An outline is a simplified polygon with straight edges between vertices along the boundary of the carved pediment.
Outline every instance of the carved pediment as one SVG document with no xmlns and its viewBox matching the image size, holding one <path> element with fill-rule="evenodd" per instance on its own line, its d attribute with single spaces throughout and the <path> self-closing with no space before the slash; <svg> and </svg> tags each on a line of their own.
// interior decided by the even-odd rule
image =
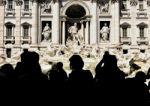
<svg viewBox="0 0 150 106">
<path fill-rule="evenodd" d="M 130 5 L 132 6 L 136 6 L 138 4 L 138 0 L 130 0 Z"/>
<path fill-rule="evenodd" d="M 124 27 L 131 27 L 131 25 L 129 23 L 125 22 L 119 26 Z"/>
<path fill-rule="evenodd" d="M 143 22 L 139 24 L 138 23 L 137 27 L 147 27 L 149 26 L 145 23 Z"/>
</svg>

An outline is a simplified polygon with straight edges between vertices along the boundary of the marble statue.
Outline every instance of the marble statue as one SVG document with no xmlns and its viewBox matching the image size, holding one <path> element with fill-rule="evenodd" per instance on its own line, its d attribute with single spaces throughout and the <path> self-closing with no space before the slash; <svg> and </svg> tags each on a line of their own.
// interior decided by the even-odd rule
<svg viewBox="0 0 150 106">
<path fill-rule="evenodd" d="M 80 41 L 80 45 L 84 45 L 85 44 L 83 32 L 83 29 L 80 29 L 78 32 L 79 39 Z"/>
<path fill-rule="evenodd" d="M 105 4 L 100 6 L 100 9 L 101 13 L 108 13 L 109 11 L 109 3 L 107 3 Z"/>
<path fill-rule="evenodd" d="M 103 41 L 108 41 L 109 39 L 110 28 L 107 26 L 107 23 L 104 23 L 104 25 L 100 31 L 101 35 L 102 42 Z"/>
<path fill-rule="evenodd" d="M 44 15 L 44 13 L 48 14 L 51 13 L 52 8 L 51 7 L 53 0 L 49 1 L 51 2 L 47 1 L 43 1 L 41 4 L 41 13 L 43 13 Z"/>
<path fill-rule="evenodd" d="M 43 42 L 47 42 L 51 41 L 51 37 L 50 36 L 51 32 L 51 28 L 49 27 L 49 23 L 46 23 L 46 25 L 43 30 L 42 34 L 44 37 Z"/>
<path fill-rule="evenodd" d="M 80 41 L 78 32 L 77 23 L 74 23 L 74 25 L 70 27 L 69 26 L 68 32 L 70 33 L 70 37 L 67 38 L 67 42 L 73 43 L 71 45 L 77 44 L 75 45 L 80 45 Z"/>
</svg>

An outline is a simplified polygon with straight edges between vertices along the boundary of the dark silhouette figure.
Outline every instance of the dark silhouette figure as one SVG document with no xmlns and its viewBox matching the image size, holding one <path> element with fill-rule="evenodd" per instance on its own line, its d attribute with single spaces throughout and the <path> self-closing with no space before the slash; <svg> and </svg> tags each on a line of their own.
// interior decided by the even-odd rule
<svg viewBox="0 0 150 106">
<path fill-rule="evenodd" d="M 39 62 L 39 56 L 36 52 L 32 52 L 26 51 L 25 52 L 21 54 L 21 62 L 18 62 L 15 69 L 16 73 L 16 75 L 17 79 L 22 80 L 47 80 L 47 76 L 43 75 L 41 69 Z"/>
<path fill-rule="evenodd" d="M 84 87 L 88 87 L 86 88 L 90 87 L 93 82 L 93 77 L 90 71 L 88 70 L 83 70 L 84 63 L 82 59 L 79 55 L 74 55 L 69 59 L 70 63 L 70 68 L 72 71 L 69 75 L 69 84 L 74 87 L 82 87 L 80 86 Z"/>
<path fill-rule="evenodd" d="M 10 64 L 6 64 L 2 66 L 0 72 L 2 76 L 1 75 L 1 79 L 6 80 L 14 80 L 15 78 L 14 73 L 14 69 L 12 65 Z"/>
<path fill-rule="evenodd" d="M 66 91 L 70 94 L 68 95 L 70 98 L 69 97 L 69 101 L 76 103 L 74 102 L 79 103 L 83 102 L 86 103 L 92 100 L 91 98 L 94 96 L 89 96 L 93 94 L 93 88 L 92 90 L 93 82 L 93 77 L 90 71 L 91 70 L 83 70 L 84 64 L 83 60 L 82 59 L 79 55 L 74 55 L 70 57 L 69 62 L 70 60 L 70 65 L 71 73 L 69 74 L 68 87 L 68 91 Z M 83 101 L 83 97 L 85 100 L 87 101 Z M 77 98 L 74 98 L 75 97 Z M 73 98 L 75 99 L 72 99 Z"/>
<path fill-rule="evenodd" d="M 113 55 L 109 55 L 108 51 L 107 53 L 106 51 L 105 53 L 102 60 L 100 62 L 96 67 L 96 74 L 95 79 L 101 81 L 117 81 L 124 80 L 125 78 L 125 74 L 118 68 L 117 63 L 117 58 Z"/>
<path fill-rule="evenodd" d="M 64 69 L 63 68 L 63 63 L 61 62 L 57 62 L 59 63 L 54 64 L 51 70 L 50 71 L 49 77 L 51 82 L 51 83 L 56 84 L 60 84 L 61 85 L 66 83 L 68 78 L 67 79 L 67 75 Z"/>
<path fill-rule="evenodd" d="M 109 59 L 109 53 L 110 52 L 106 51 L 103 56 L 102 60 L 98 63 L 95 70 L 97 74 L 97 70 L 98 72 L 101 68 L 103 64 L 104 66 L 104 64 L 107 59 L 108 57 Z"/>
<path fill-rule="evenodd" d="M 118 103 L 118 101 L 122 102 L 124 101 L 123 97 L 124 99 L 124 93 L 123 95 L 124 90 L 123 87 L 125 78 L 125 74 L 118 68 L 117 64 L 117 60 L 116 56 L 112 55 L 111 55 L 107 52 L 105 52 L 105 53 L 102 60 L 100 62 L 96 67 L 95 73 L 96 72 L 95 78 L 96 84 L 96 92 L 97 90 L 96 95 L 97 93 L 98 97 L 102 98 L 101 101 L 101 103 L 104 103 L 106 104 L 109 103 L 105 101 L 110 101 L 112 103 Z"/>
<path fill-rule="evenodd" d="M 64 95 L 68 97 L 70 97 L 66 99 L 75 103 L 80 103 L 80 100 L 85 103 L 89 103 L 89 101 L 96 104 L 103 104 L 107 105 L 107 103 L 112 105 L 117 104 L 122 105 L 123 102 L 125 106 L 126 105 L 131 104 L 133 105 L 138 103 L 139 105 L 140 103 L 144 106 L 146 105 L 149 106 L 150 100 L 150 81 L 148 85 L 148 87 L 145 83 L 146 79 L 150 79 L 150 68 L 146 76 L 144 72 L 138 72 L 134 78 L 129 78 L 125 79 L 125 74 L 118 68 L 117 64 L 117 60 L 116 56 L 109 54 L 109 52 L 105 52 L 105 53 L 101 61 L 97 65 L 95 70 L 96 74 L 95 76 L 95 80 L 93 80 L 93 77 L 90 71 L 91 70 L 85 70 L 83 69 L 84 65 L 84 62 L 81 56 L 77 55 L 74 55 L 69 59 L 71 72 L 68 79 L 66 72 L 63 68 L 63 63 L 59 62 L 53 65 L 52 69 L 50 70 L 49 77 L 50 81 L 47 82 L 49 83 L 44 84 L 43 81 L 48 80 L 47 76 L 42 74 L 41 68 L 39 62 L 39 55 L 35 52 L 29 52 L 28 50 L 24 50 L 24 51 L 21 55 L 21 62 L 18 62 L 15 68 L 15 71 L 11 64 L 6 64 L 1 67 L 0 72 L 0 81 L 9 80 L 28 80 L 32 83 L 30 86 L 26 86 L 26 84 L 22 83 L 17 83 L 17 86 L 14 86 L 15 83 L 11 83 L 14 85 L 6 88 L 10 88 L 13 93 L 15 88 L 15 90 L 21 90 L 20 94 L 22 95 L 23 88 L 27 88 L 26 91 L 27 89 L 30 93 L 28 94 L 34 93 L 39 95 L 40 91 L 42 91 L 41 95 L 42 94 L 47 94 L 51 96 L 55 100 L 60 98 L 64 98 Z M 130 62 L 130 66 L 135 70 L 139 69 L 141 67 L 136 66 L 136 65 L 133 60 L 131 61 Z M 36 85 L 34 81 L 38 81 L 37 86 L 34 85 Z M 0 88 L 2 88 L 7 87 L 2 85 Z M 36 92 L 35 89 L 40 89 Z M 38 83 L 41 81 L 42 79 L 42 83 Z M 82 99 L 86 99 L 85 101 Z M 56 96 L 56 98 L 53 97 Z M 33 81 L 34 83 L 31 82 Z M 48 86 L 51 85 L 53 86 Z M 53 93 L 54 95 L 51 94 Z"/>
<path fill-rule="evenodd" d="M 148 86 L 145 84 L 146 78 L 146 77 L 145 73 L 141 72 L 138 72 L 134 78 L 130 78 L 126 80 L 126 92 L 127 90 L 126 94 L 128 97 L 126 100 L 130 103 L 143 103 L 143 105 L 148 102 L 149 96 L 148 90 Z"/>
</svg>

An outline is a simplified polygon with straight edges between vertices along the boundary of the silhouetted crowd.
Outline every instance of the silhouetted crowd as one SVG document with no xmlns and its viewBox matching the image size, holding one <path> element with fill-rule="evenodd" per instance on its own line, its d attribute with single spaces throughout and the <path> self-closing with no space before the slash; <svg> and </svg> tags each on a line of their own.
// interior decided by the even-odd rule
<svg viewBox="0 0 150 106">
<path fill-rule="evenodd" d="M 98 64 L 95 69 L 96 74 L 94 78 L 90 70 L 83 70 L 84 64 L 84 62 L 80 55 L 74 55 L 69 59 L 71 72 L 68 76 L 67 74 L 63 68 L 63 63 L 59 62 L 53 65 L 48 75 L 44 75 L 42 72 L 39 62 L 39 55 L 35 52 L 24 51 L 21 55 L 21 62 L 18 62 L 15 68 L 15 70 L 11 64 L 6 64 L 1 67 L 0 72 L 0 81 L 19 81 L 28 82 L 26 81 L 42 83 L 48 82 L 49 85 L 56 90 L 61 91 L 65 94 L 65 92 L 69 93 L 68 98 L 72 95 L 78 98 L 82 98 L 82 97 L 87 99 L 87 101 L 91 99 L 88 98 L 94 98 L 95 102 L 99 101 L 102 103 L 104 102 L 105 104 L 110 103 L 115 103 L 119 102 L 126 103 L 142 103 L 149 104 L 150 102 L 150 82 L 149 80 L 148 84 L 144 83 L 150 79 L 150 68 L 147 74 L 143 73 L 142 71 L 137 73 L 135 77 L 133 78 L 126 78 L 127 75 L 120 70 L 117 65 L 117 59 L 115 55 L 112 55 L 108 53 L 110 52 L 105 52 L 102 59 Z M 49 91 L 47 87 L 45 92 L 52 92 L 54 91 Z M 66 89 L 63 91 L 64 87 Z M 89 95 L 93 95 L 94 96 L 89 96 Z M 44 87 L 46 86 L 41 86 Z"/>
</svg>

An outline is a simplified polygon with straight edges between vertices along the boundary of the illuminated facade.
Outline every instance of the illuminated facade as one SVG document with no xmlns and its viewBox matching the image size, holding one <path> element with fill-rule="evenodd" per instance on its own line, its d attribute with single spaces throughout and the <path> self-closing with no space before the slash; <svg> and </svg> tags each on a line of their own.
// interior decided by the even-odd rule
<svg viewBox="0 0 150 106">
<path fill-rule="evenodd" d="M 56 47 L 60 45 L 65 45 L 69 42 L 68 40 L 71 35 L 69 28 L 75 24 L 76 22 L 77 26 L 77 34 L 80 41 L 80 45 L 97 45 L 101 49 L 107 48 L 108 49 L 120 49 L 124 51 L 129 52 L 133 50 L 149 51 L 150 43 L 149 44 L 150 38 L 150 0 L 124 0 L 120 1 L 116 0 L 3 0 L 0 5 L 0 54 L 6 54 L 7 57 L 9 57 L 18 51 L 21 51 L 25 49 L 34 50 L 45 50 L 47 47 L 47 45 L 55 45 Z"/>
</svg>

